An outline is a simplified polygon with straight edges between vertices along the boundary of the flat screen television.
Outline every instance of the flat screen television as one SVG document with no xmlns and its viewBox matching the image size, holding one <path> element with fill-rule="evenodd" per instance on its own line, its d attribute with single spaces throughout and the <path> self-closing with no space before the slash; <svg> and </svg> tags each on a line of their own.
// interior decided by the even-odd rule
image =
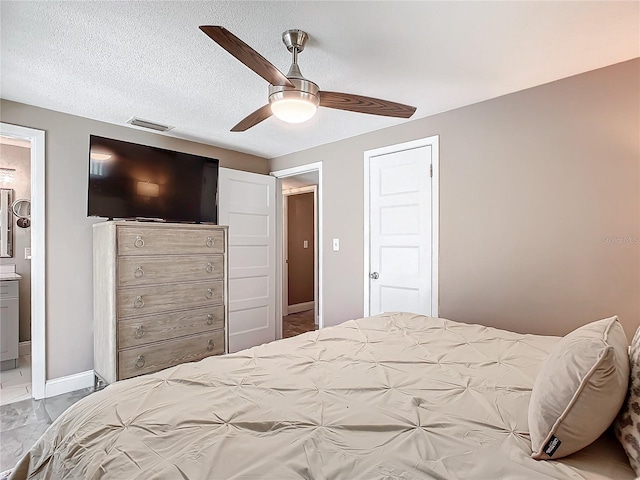
<svg viewBox="0 0 640 480">
<path fill-rule="evenodd" d="M 181 222 L 217 224 L 217 200 L 219 160 L 215 159 L 90 135 L 88 198 L 88 216 L 106 217 L 112 219 L 143 219 Z"/>
</svg>

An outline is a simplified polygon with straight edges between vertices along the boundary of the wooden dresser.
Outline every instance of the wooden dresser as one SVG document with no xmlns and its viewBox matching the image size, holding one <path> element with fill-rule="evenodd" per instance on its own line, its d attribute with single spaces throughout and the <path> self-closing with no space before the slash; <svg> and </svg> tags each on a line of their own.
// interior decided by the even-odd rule
<svg viewBox="0 0 640 480">
<path fill-rule="evenodd" d="M 94 289 L 94 368 L 96 375 L 96 384 L 107 383 L 157 371 L 172 366 L 227 352 L 228 346 L 228 272 L 228 227 L 205 225 L 158 223 L 127 221 L 109 221 L 94 225 L 93 267 Z"/>
</svg>

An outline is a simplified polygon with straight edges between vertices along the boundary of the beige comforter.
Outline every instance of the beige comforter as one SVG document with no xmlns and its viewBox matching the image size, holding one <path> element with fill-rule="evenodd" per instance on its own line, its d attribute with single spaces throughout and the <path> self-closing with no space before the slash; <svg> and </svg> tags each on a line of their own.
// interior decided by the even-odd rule
<svg viewBox="0 0 640 480">
<path fill-rule="evenodd" d="M 526 335 L 410 314 L 387 314 L 355 321 L 221 357 L 214 357 L 115 384 L 82 400 L 60 417 L 22 460 L 11 478 L 86 479 L 315 479 L 442 479 L 635 478 L 622 450 L 614 440 L 603 438 L 583 451 L 558 461 L 537 461 L 530 458 L 527 411 L 532 384 L 539 368 L 558 338 Z"/>
</svg>

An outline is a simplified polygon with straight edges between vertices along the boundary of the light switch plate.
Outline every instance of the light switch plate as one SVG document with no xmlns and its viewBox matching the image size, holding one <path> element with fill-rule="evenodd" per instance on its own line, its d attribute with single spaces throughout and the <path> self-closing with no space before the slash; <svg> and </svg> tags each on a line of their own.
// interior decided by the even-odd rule
<svg viewBox="0 0 640 480">
<path fill-rule="evenodd" d="M 339 251 L 340 247 L 339 244 L 339 240 L 338 238 L 334 238 L 333 241 L 333 251 Z"/>
<path fill-rule="evenodd" d="M 308 248 L 308 242 L 309 241 L 305 240 L 303 242 L 303 248 L 306 249 Z"/>
<path fill-rule="evenodd" d="M 24 258 L 28 260 L 32 259 L 31 258 L 31 248 L 29 247 L 25 247 L 24 254 Z"/>
</svg>

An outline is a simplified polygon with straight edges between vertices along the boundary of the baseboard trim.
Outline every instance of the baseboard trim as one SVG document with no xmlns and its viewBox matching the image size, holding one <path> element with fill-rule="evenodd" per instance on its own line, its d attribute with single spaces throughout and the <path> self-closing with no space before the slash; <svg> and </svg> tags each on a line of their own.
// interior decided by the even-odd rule
<svg viewBox="0 0 640 480">
<path fill-rule="evenodd" d="M 31 341 L 25 341 L 23 342 L 19 342 L 19 356 L 31 355 Z"/>
<path fill-rule="evenodd" d="M 94 386 L 94 374 L 93 370 L 87 371 L 46 381 L 45 388 L 45 398 L 51 397 Z"/>
<path fill-rule="evenodd" d="M 297 313 L 308 310 L 315 309 L 315 303 L 316 302 L 312 301 L 311 302 L 307 302 L 291 305 L 288 306 L 288 314 Z"/>
</svg>

